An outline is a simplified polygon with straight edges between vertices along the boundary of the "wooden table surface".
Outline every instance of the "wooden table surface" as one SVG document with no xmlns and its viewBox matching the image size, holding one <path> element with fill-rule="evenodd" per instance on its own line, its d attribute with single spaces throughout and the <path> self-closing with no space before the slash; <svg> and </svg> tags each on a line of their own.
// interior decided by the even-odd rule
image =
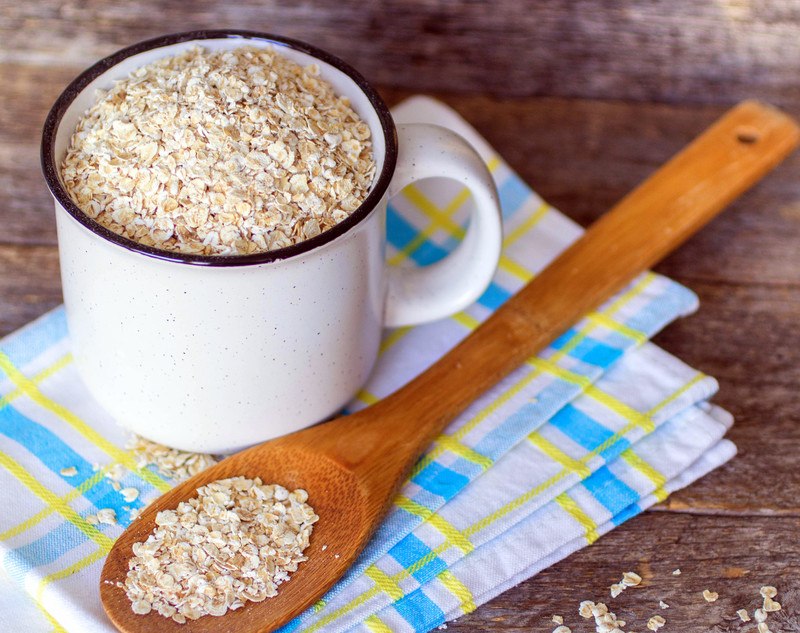
<svg viewBox="0 0 800 633">
<path fill-rule="evenodd" d="M 800 117 L 800 5 L 792 0 L 669 0 L 650 2 L 476 0 L 399 2 L 254 0 L 234 3 L 89 0 L 0 1 L 0 303 L 0 335 L 10 332 L 61 302 L 52 202 L 39 171 L 39 132 L 47 110 L 66 83 L 83 67 L 124 45 L 168 31 L 221 27 L 250 28 L 297 37 L 326 48 L 351 62 L 380 87 L 390 104 L 416 92 L 431 92 L 461 112 L 546 199 L 583 225 L 591 222 L 737 100 L 751 96 L 770 101 Z M 667 600 L 668 632 L 755 631 L 737 620 L 735 610 L 754 607 L 760 585 L 776 584 L 785 610 L 769 619 L 774 633 L 800 631 L 800 336 L 800 154 L 796 154 L 657 270 L 691 287 L 702 299 L 699 313 L 670 326 L 655 342 L 721 382 L 717 401 L 737 417 L 730 436 L 739 446 L 739 456 L 719 470 L 573 556 L 449 625 L 451 631 L 551 631 L 550 615 L 562 612 L 575 624 L 579 601 L 608 597 L 607 587 L 626 570 L 639 570 L 646 585 L 615 600 L 613 609 L 640 633 L 654 603 Z M 721 594 L 718 602 L 708 606 L 699 595 L 707 587 Z M 582 620 L 573 631 L 590 630 Z"/>
</svg>

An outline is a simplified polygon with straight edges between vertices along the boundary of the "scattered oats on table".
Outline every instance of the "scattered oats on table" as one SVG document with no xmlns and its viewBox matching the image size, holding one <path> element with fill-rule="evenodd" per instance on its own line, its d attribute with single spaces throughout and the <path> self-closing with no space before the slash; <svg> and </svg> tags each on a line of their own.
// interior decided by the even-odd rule
<svg viewBox="0 0 800 633">
<path fill-rule="evenodd" d="M 776 588 L 772 586 L 763 586 L 760 590 L 760 594 L 763 599 L 763 605 L 762 609 L 766 613 L 776 612 L 781 610 L 782 608 L 781 604 L 772 598 L 776 597 L 778 592 Z"/>
<path fill-rule="evenodd" d="M 710 603 L 715 602 L 719 598 L 719 594 L 707 589 L 702 592 L 703 597 L 706 601 Z"/>
<path fill-rule="evenodd" d="M 737 614 L 742 622 L 746 622 L 751 621 L 751 619 L 746 609 L 741 609 L 737 611 Z"/>
<path fill-rule="evenodd" d="M 777 589 L 773 586 L 763 586 L 760 590 L 760 594 L 763 599 L 763 606 L 754 611 L 754 618 L 757 624 L 759 633 L 770 633 L 769 625 L 766 622 L 770 613 L 780 611 L 782 608 L 781 604 L 773 599 L 778 593 Z"/>
<path fill-rule="evenodd" d="M 197 496 L 179 504 L 176 509 L 159 512 L 156 518 L 156 527 L 144 542 L 135 543 L 124 587 L 134 613 L 147 614 L 152 610 L 179 623 L 209 615 L 219 616 L 243 606 L 248 601 L 259 602 L 278 594 L 277 588 L 308 558 L 303 555 L 318 517 L 307 503 L 308 495 L 302 488 L 291 492 L 278 485 L 264 483 L 258 478 L 235 477 L 210 483 L 198 489 Z"/>
<path fill-rule="evenodd" d="M 595 622 L 596 631 L 600 633 L 609 633 L 625 627 L 626 623 L 624 620 L 617 619 L 617 617 L 613 612 L 609 611 L 607 606 L 603 603 L 595 603 L 591 601 L 584 601 L 580 603 L 579 613 L 583 618 L 588 619 L 594 618 Z"/>
<path fill-rule="evenodd" d="M 647 623 L 647 628 L 652 631 L 656 631 L 666 625 L 666 621 L 665 618 L 659 615 L 655 615 L 650 618 Z"/>
<path fill-rule="evenodd" d="M 376 171 L 369 127 L 321 75 L 316 64 L 304 68 L 273 49 L 242 46 L 229 50 L 209 51 L 197 46 L 142 67 L 118 82 L 87 111 L 75 130 L 61 170 L 64 185 L 72 199 L 86 214 L 114 232 L 142 244 L 177 252 L 212 255 L 250 254 L 285 247 L 315 236 L 345 219 L 365 200 Z"/>
<path fill-rule="evenodd" d="M 61 469 L 60 474 L 65 477 L 72 477 L 78 474 L 77 468 L 73 466 L 69 466 L 71 467 L 66 467 Z"/>
<path fill-rule="evenodd" d="M 628 588 L 637 586 L 642 582 L 642 578 L 634 572 L 624 572 L 621 582 L 610 585 L 610 590 L 612 598 L 616 598 L 624 591 Z"/>
</svg>

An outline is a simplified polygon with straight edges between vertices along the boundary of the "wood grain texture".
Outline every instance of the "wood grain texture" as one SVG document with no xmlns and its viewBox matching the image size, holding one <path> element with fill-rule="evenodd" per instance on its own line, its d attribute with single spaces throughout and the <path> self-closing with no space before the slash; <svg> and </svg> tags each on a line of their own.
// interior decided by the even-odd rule
<svg viewBox="0 0 800 633">
<path fill-rule="evenodd" d="M 18 328 L 62 302 L 57 250 L 55 246 L 17 245 L 0 245 L 0 333 L 4 335 Z M 3 209 L 0 213 L 0 222 L 5 223 L 5 213 Z M 49 218 L 50 222 L 54 222 L 54 218 Z"/>
<path fill-rule="evenodd" d="M 6 0 L 0 5 L 0 41 L 4 42 L 3 61 L 42 66 L 81 67 L 124 45 L 169 31 L 203 28 L 248 28 L 301 38 L 326 48 L 357 65 L 373 82 L 419 90 L 444 90 L 462 93 L 481 91 L 506 96 L 556 95 L 569 97 L 703 103 L 732 103 L 755 95 L 783 106 L 800 105 L 800 6 L 793 0 L 716 0 L 708 3 L 689 0 L 636 1 L 566 0 L 521 1 L 517 0 L 416 0 L 338 1 L 244 0 L 229 4 L 212 0 L 197 0 L 189 4 L 167 0 L 116 2 L 105 0 L 13 2 Z"/>
<path fill-rule="evenodd" d="M 476 612 L 448 624 L 448 633 L 484 632 L 499 633 L 550 633 L 556 626 L 550 621 L 553 614 L 561 614 L 574 633 L 587 633 L 595 628 L 577 614 L 578 606 L 582 600 L 602 601 L 627 623 L 625 630 L 647 633 L 646 622 L 652 615 L 660 614 L 668 621 L 662 632 L 695 633 L 755 633 L 754 623 L 742 624 L 735 612 L 744 607 L 751 613 L 762 604 L 758 590 L 765 585 L 774 585 L 782 591 L 779 597 L 784 611 L 769 616 L 770 629 L 777 633 L 795 633 L 800 630 L 800 588 L 797 583 L 800 555 L 796 534 L 800 527 L 799 518 L 752 518 L 745 523 L 740 518 L 648 512 L 605 536 L 595 543 L 486 604 Z M 611 599 L 608 587 L 629 570 L 636 570 L 644 578 L 641 586 L 629 589 L 616 599 Z M 701 596 L 705 588 L 719 593 L 719 600 L 711 605 Z M 661 599 L 670 606 L 665 610 L 658 608 Z M 672 576 L 674 569 L 681 569 L 681 576 Z"/>
<path fill-rule="evenodd" d="M 138 39 L 181 28 L 225 26 L 258 28 L 301 37 L 341 55 L 374 80 L 391 103 L 417 91 L 431 91 L 462 113 L 544 198 L 586 226 L 706 127 L 734 100 L 754 95 L 800 113 L 800 9 L 793 0 L 689 2 L 512 1 L 482 2 L 431 0 L 412 2 L 239 2 L 231 6 L 205 1 L 116 3 L 109 0 L 13 2 L 0 0 L 0 249 L 0 335 L 10 332 L 61 302 L 52 204 L 38 170 L 38 135 L 46 112 L 60 90 L 85 64 Z M 599 599 L 624 570 L 648 567 L 658 574 L 649 586 L 613 601 L 636 632 L 660 598 L 673 605 L 665 614 L 672 632 L 701 633 L 743 630 L 733 619 L 736 608 L 756 606 L 758 586 L 772 583 L 787 592 L 776 633 L 800 632 L 800 554 L 798 550 L 800 471 L 800 349 L 797 332 L 800 316 L 800 156 L 795 155 L 657 269 L 694 289 L 701 298 L 701 311 L 670 326 L 655 342 L 721 381 L 717 401 L 737 417 L 730 435 L 741 451 L 734 461 L 580 552 L 448 626 L 450 631 L 552 631 L 551 614 L 571 615 L 576 633 L 590 630 L 574 614 L 582 599 Z M 720 601 L 710 606 L 694 596 L 707 587 L 720 593 Z M 751 572 L 740 578 L 725 578 L 739 568 Z M 668 573 L 677 566 L 685 571 L 677 578 Z"/>
</svg>

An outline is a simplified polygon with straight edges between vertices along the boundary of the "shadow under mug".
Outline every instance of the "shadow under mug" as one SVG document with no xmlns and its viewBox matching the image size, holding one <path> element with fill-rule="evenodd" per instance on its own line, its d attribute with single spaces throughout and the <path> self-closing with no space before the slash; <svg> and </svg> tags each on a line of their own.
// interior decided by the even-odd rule
<svg viewBox="0 0 800 633">
<path fill-rule="evenodd" d="M 499 260 L 501 244 L 501 215 L 494 182 L 482 161 L 464 139 L 442 128 L 422 124 L 395 126 L 384 102 L 355 69 L 331 55 L 301 42 L 266 34 L 241 31 L 200 31 L 170 35 L 133 45 L 98 62 L 73 81 L 56 101 L 44 125 L 41 160 L 47 183 L 54 197 L 64 300 L 73 353 L 79 374 L 96 400 L 123 426 L 153 441 L 186 450 L 215 453 L 229 452 L 312 425 L 340 410 L 365 382 L 377 357 L 383 327 L 417 324 L 450 315 L 472 303 L 487 288 Z M 137 68 L 199 44 L 209 51 L 242 46 L 271 47 L 301 65 L 317 64 L 324 79 L 331 83 L 370 127 L 377 173 L 367 198 L 351 216 L 319 235 L 289 247 L 252 255 L 210 256 L 175 253 L 139 244 L 111 232 L 80 211 L 65 190 L 59 170 L 80 117 L 95 102 L 97 89 L 107 89 Z M 430 177 L 453 178 L 468 187 L 475 201 L 468 231 L 455 251 L 437 264 L 417 269 L 390 267 L 385 261 L 387 200 L 411 182 Z"/>
</svg>

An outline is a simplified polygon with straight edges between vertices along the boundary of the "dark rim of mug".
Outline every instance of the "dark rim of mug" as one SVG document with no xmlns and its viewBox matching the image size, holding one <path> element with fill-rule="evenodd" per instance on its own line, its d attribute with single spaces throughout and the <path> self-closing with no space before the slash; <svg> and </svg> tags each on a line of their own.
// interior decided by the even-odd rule
<svg viewBox="0 0 800 633">
<path fill-rule="evenodd" d="M 365 219 L 375 209 L 387 190 L 394 171 L 397 158 L 397 142 L 395 125 L 386 104 L 361 74 L 345 62 L 331 54 L 300 41 L 275 35 L 245 30 L 199 30 L 166 35 L 144 41 L 125 48 L 99 61 L 82 73 L 67 86 L 51 109 L 44 124 L 41 151 L 42 168 L 48 187 L 59 204 L 78 222 L 93 233 L 128 250 L 161 260 L 194 265 L 220 267 L 254 265 L 287 259 L 314 249 L 331 242 Z M 347 218 L 316 236 L 293 245 L 270 251 L 245 255 L 200 255 L 168 251 L 144 245 L 114 233 L 88 216 L 72 201 L 61 182 L 54 155 L 56 132 L 64 114 L 75 99 L 93 80 L 132 55 L 187 41 L 225 38 L 257 40 L 272 43 L 279 47 L 287 47 L 306 53 L 346 74 L 366 96 L 379 118 L 386 148 L 383 166 L 364 201 Z"/>
</svg>

